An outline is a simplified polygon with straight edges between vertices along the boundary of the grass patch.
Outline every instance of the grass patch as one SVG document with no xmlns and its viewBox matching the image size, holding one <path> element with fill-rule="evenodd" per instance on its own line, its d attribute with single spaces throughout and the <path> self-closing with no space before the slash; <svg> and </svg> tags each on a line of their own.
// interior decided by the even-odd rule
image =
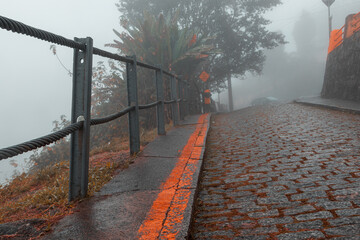
<svg viewBox="0 0 360 240">
<path fill-rule="evenodd" d="M 6 186 L 0 186 L 0 223 L 11 222 L 26 219 L 42 219 L 46 220 L 45 228 L 49 230 L 53 224 L 63 217 L 72 213 L 74 208 L 78 202 L 68 202 L 69 182 L 69 161 L 63 161 L 44 168 L 36 172 L 30 173 L 24 173 L 16 177 Z M 91 197 L 96 192 L 100 190 L 102 186 L 109 182 L 116 173 L 116 170 L 127 168 L 133 160 L 133 157 L 129 156 L 129 145 L 127 139 L 113 139 L 113 141 L 105 146 L 92 149 L 89 167 L 88 197 Z M 147 131 L 142 131 L 141 138 L 142 147 L 156 138 L 157 134 L 157 129 Z M 166 130 L 171 129 L 171 124 L 167 124 Z"/>
<path fill-rule="evenodd" d="M 69 162 L 61 162 L 50 166 L 48 166 L 35 173 L 29 174 L 24 173 L 17 177 L 10 183 L 0 189 L 0 223 L 11 222 L 26 219 L 42 219 L 47 220 L 48 227 L 64 216 L 72 213 L 72 209 L 76 206 L 77 202 L 68 203 L 69 179 Z M 123 152 L 104 153 L 92 156 L 90 160 L 88 196 L 92 196 L 97 191 L 99 191 L 104 184 L 111 180 L 116 170 L 128 167 L 131 161 L 128 151 L 121 151 Z"/>
</svg>

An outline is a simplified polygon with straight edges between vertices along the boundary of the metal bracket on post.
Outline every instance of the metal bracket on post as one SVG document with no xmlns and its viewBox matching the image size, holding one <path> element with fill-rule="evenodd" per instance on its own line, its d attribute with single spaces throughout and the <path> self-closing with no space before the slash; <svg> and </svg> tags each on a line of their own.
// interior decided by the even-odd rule
<svg viewBox="0 0 360 240">
<path fill-rule="evenodd" d="M 184 111 L 184 116 L 185 118 L 188 114 L 188 110 L 189 96 L 187 94 L 187 84 L 185 81 L 183 86 L 184 88 L 183 92 L 184 90 L 184 97 L 186 100 L 186 102 L 184 102 L 184 107 L 183 105 Z"/>
<path fill-rule="evenodd" d="M 93 39 L 89 38 L 81 39 L 75 38 L 76 42 L 81 43 L 85 45 L 85 51 L 74 49 L 73 78 L 72 114 L 71 120 L 72 124 L 78 121 L 83 121 L 83 128 L 77 131 L 71 135 L 71 146 L 69 188 L 69 201 L 71 201 L 79 198 L 83 198 L 87 195 L 88 181 L 89 159 L 90 131 L 90 121 L 91 95 L 92 75 Z"/>
<path fill-rule="evenodd" d="M 179 119 L 179 109 L 177 101 L 177 81 L 175 77 L 173 76 L 172 75 L 170 84 L 171 92 L 171 99 L 176 101 L 173 103 L 172 104 L 172 114 L 173 122 L 174 126 L 178 125 Z"/>
<path fill-rule="evenodd" d="M 179 92 L 179 98 L 182 100 L 184 99 L 183 85 L 184 85 L 182 81 L 180 81 L 178 82 Z M 183 105 L 184 107 L 184 102 L 182 101 L 179 103 L 180 119 L 180 120 L 184 120 L 185 118 L 184 114 L 185 116 Z"/>
<path fill-rule="evenodd" d="M 156 70 L 156 87 L 157 97 L 157 101 L 161 101 L 162 102 L 157 105 L 157 119 L 158 131 L 158 135 L 166 135 L 165 126 L 165 120 L 164 101 L 164 95 L 163 76 L 162 78 L 163 73 L 161 68 L 159 65 L 159 70 Z"/>
<path fill-rule="evenodd" d="M 128 102 L 128 106 L 134 106 L 135 108 L 129 112 L 129 132 L 130 150 L 130 154 L 133 155 L 140 151 L 140 142 L 139 119 L 139 113 L 138 100 L 137 77 L 137 65 L 136 58 L 137 57 L 133 56 L 133 63 L 126 63 L 127 80 Z"/>
<path fill-rule="evenodd" d="M 184 91 L 185 97 L 187 101 L 185 105 L 185 111 L 187 117 L 189 114 L 190 97 L 189 94 L 189 86 L 187 82 L 185 85 Z"/>
</svg>

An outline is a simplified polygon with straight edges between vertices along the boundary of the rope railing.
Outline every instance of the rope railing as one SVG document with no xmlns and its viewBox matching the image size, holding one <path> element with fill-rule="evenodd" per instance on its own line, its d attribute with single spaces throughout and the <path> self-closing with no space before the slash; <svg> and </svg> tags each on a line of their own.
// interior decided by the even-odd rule
<svg viewBox="0 0 360 240">
<path fill-rule="evenodd" d="M 131 106 L 117 113 L 110 115 L 106 117 L 101 118 L 91 119 L 90 122 L 91 126 L 96 125 L 98 125 L 106 123 L 112 121 L 125 115 L 135 108 L 134 106 Z"/>
<path fill-rule="evenodd" d="M 36 28 L 30 26 L 15 20 L 1 16 L 0 17 L 0 28 L 17 33 L 22 34 L 52 43 L 67 47 L 74 48 L 81 50 L 85 50 L 85 45 L 56 34 Z M 99 49 L 94 47 L 93 49 L 93 53 L 100 56 L 128 63 L 132 63 L 133 59 L 122 56 Z M 161 70 L 161 68 L 145 63 L 141 62 L 137 62 L 137 65 L 143 67 L 154 70 Z M 174 77 L 179 80 L 182 81 L 179 77 L 167 71 L 163 71 L 164 74 Z"/>
<path fill-rule="evenodd" d="M 29 151 L 34 150 L 38 148 L 46 146 L 59 140 L 82 128 L 83 122 L 81 121 L 82 122 L 75 123 L 68 126 L 63 129 L 58 131 L 39 138 L 34 139 L 23 143 L 2 149 L 0 149 L 0 160 L 1 160 L 16 156 L 20 154 L 25 153 Z"/>
<path fill-rule="evenodd" d="M 139 106 L 139 110 L 144 109 L 146 109 L 154 107 L 160 104 L 161 103 L 163 102 L 161 101 L 157 101 L 149 104 L 143 105 L 139 105 L 138 108 Z"/>
<path fill-rule="evenodd" d="M 87 38 L 71 40 L 59 35 L 33 27 L 17 21 L 1 16 L 0 17 L 0 28 L 17 33 L 22 34 L 52 43 L 68 47 L 74 49 L 74 53 L 73 94 L 73 102 L 72 119 L 83 119 L 51 134 L 9 147 L 0 149 L 0 160 L 6 159 L 53 143 L 73 133 L 71 140 L 70 173 L 70 180 L 69 201 L 81 197 L 85 197 L 87 192 L 88 170 L 84 169 L 88 164 L 73 164 L 80 161 L 84 163 L 88 163 L 89 159 L 90 126 L 103 124 L 114 120 L 128 114 L 129 118 L 129 131 L 130 153 L 134 154 L 140 151 L 139 118 L 139 110 L 157 107 L 158 134 L 161 135 L 165 134 L 165 119 L 164 104 L 172 104 L 173 125 L 177 125 L 178 119 L 183 119 L 187 111 L 184 109 L 185 105 L 180 102 L 186 102 L 188 83 L 180 79 L 180 76 L 164 70 L 159 67 L 137 61 L 136 58 L 122 56 L 93 47 L 93 39 Z M 101 118 L 91 119 L 90 113 L 91 105 L 92 59 L 93 55 L 97 55 L 126 63 L 126 76 L 128 95 L 128 107 L 117 113 Z M 137 87 L 137 66 L 139 66 L 156 71 L 156 83 L 157 101 L 149 104 L 141 105 L 138 104 Z M 171 86 L 170 91 L 172 100 L 165 101 L 163 78 L 163 74 L 171 77 L 170 80 Z M 85 109 L 79 108 L 80 105 Z M 177 93 L 181 93 L 179 97 Z"/>
<path fill-rule="evenodd" d="M 175 100 L 170 100 L 168 101 L 164 101 L 164 104 L 170 104 L 178 102 Z"/>
<path fill-rule="evenodd" d="M 17 33 L 22 34 L 46 41 L 60 45 L 83 50 L 85 49 L 85 45 L 55 34 L 39 29 L 32 27 L 20 22 L 1 16 L 0 17 L 0 28 Z"/>
<path fill-rule="evenodd" d="M 330 37 L 329 43 L 328 54 L 332 52 L 333 50 L 342 45 L 345 39 L 349 38 L 354 34 L 360 30 L 360 12 L 350 17 L 349 17 L 344 25 L 339 29 L 335 29 L 331 32 Z"/>
<path fill-rule="evenodd" d="M 133 63 L 133 59 L 128 58 L 123 56 L 105 51 L 94 47 L 93 49 L 93 53 L 96 55 L 108 58 L 115 60 L 116 60 L 128 63 Z"/>
</svg>

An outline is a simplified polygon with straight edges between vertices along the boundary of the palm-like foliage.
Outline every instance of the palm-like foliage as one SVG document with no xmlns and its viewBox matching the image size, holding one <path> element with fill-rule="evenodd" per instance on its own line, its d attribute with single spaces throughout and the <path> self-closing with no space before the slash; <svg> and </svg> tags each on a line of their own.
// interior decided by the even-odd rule
<svg viewBox="0 0 360 240">
<path fill-rule="evenodd" d="M 199 35 L 197 29 L 180 28 L 176 16 L 172 18 L 161 15 L 157 18 L 145 12 L 144 21 L 137 24 L 130 24 L 127 22 L 122 22 L 122 26 L 127 30 L 121 34 L 117 30 L 113 30 L 120 40 L 114 40 L 114 43 L 106 45 L 119 49 L 122 54 L 131 55 L 136 55 L 139 60 L 154 65 L 161 65 L 165 69 L 169 69 L 175 71 L 178 75 L 187 72 L 193 73 L 198 65 L 207 58 L 208 55 L 214 53 L 214 49 L 212 45 L 207 44 L 208 36 Z"/>
</svg>

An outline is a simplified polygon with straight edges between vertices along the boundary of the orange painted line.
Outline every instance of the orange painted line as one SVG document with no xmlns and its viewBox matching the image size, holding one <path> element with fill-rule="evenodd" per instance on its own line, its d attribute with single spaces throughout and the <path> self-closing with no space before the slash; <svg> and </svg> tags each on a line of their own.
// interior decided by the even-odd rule
<svg viewBox="0 0 360 240">
<path fill-rule="evenodd" d="M 195 144 L 197 146 L 203 146 L 204 145 L 204 141 L 200 138 L 199 137 Z"/>
<path fill-rule="evenodd" d="M 199 135 L 207 130 L 207 123 L 206 119 L 209 114 L 204 114 L 199 117 L 197 126 L 195 130 L 189 138 L 187 143 L 181 152 L 181 154 L 174 168 L 165 182 L 160 187 L 161 191 L 158 195 L 140 228 L 139 228 L 138 233 L 139 239 L 157 239 L 161 236 L 162 239 L 175 239 L 181 228 L 181 224 L 183 220 L 186 208 L 191 195 L 191 190 L 182 188 L 191 186 L 194 173 L 196 172 L 199 161 L 189 160 L 194 150 L 199 148 L 194 148 L 195 144 L 199 138 L 205 138 L 204 134 Z"/>
<path fill-rule="evenodd" d="M 200 159 L 202 151 L 202 148 L 198 147 L 196 147 L 192 153 L 190 157 L 192 159 L 198 159 L 196 160 Z"/>
</svg>

